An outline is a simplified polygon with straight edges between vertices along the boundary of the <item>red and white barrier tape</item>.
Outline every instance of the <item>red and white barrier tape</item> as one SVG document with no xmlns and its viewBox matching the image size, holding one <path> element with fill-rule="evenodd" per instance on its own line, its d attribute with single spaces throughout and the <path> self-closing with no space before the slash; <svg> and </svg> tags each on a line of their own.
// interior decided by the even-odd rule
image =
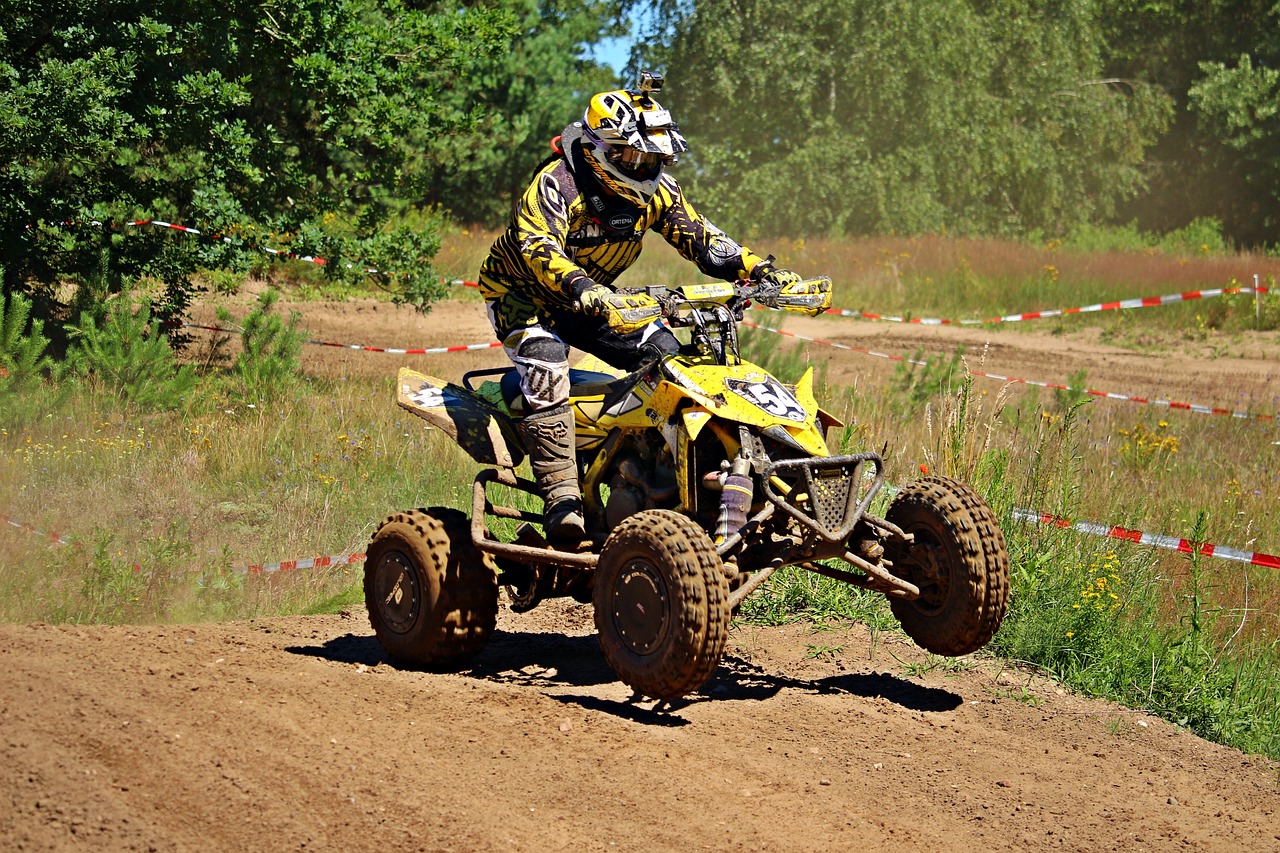
<svg viewBox="0 0 1280 853">
<path fill-rule="evenodd" d="M 123 223 L 125 227 L 138 227 L 149 226 L 176 231 L 234 244 L 235 238 L 214 233 L 207 233 L 199 229 L 159 220 L 135 220 Z M 275 256 L 322 266 L 328 265 L 330 261 L 322 257 L 307 255 L 301 255 L 275 248 L 248 243 L 249 247 Z M 449 280 L 441 277 L 440 281 L 458 286 L 479 287 L 478 282 L 455 279 Z M 384 274 L 377 268 L 366 266 L 361 271 L 371 275 Z M 356 269 L 356 264 L 348 262 L 343 265 L 348 269 Z M 105 223 L 94 219 L 91 224 L 102 227 Z"/>
<path fill-rule="evenodd" d="M 1101 536 L 1184 553 L 1196 553 L 1202 556 L 1239 562 L 1280 570 L 1280 557 L 1258 552 L 1253 552 L 1206 543 L 1197 543 L 1187 539 L 1156 534 L 1088 521 L 1073 521 L 1048 514 L 1015 507 L 1012 514 L 1015 520 L 1048 525 L 1092 535 Z M 349 565 L 363 562 L 367 556 L 363 553 L 345 553 L 336 555 L 297 559 L 268 564 L 253 564 L 231 568 L 232 572 L 254 575 L 279 573 L 339 565 Z M 33 526 L 0 514 L 0 520 L 24 532 L 40 536 L 55 544 L 80 546 L 79 544 L 54 533 L 40 531 Z M 138 564 L 133 564 L 134 572 L 141 570 Z"/>
<path fill-rule="evenodd" d="M 232 572 L 252 574 L 269 574 L 274 573 L 364 562 L 366 555 L 362 553 L 349 553 L 343 554 L 279 562 L 281 563 L 242 566 L 233 568 Z"/>
<path fill-rule="evenodd" d="M 1147 398 L 1047 382 L 1017 378 L 981 371 L 968 371 L 975 376 L 1001 381 L 1071 391 L 1096 397 L 1157 406 L 1203 414 L 1208 414 L 1263 421 L 1277 421 L 1277 415 L 1256 414 L 1197 404 Z M 744 321 L 743 325 L 808 342 L 900 362 L 921 366 L 925 366 L 928 362 L 801 335 L 776 328 L 756 324 Z"/>
<path fill-rule="evenodd" d="M 1239 562 L 1280 570 L 1280 557 L 1268 554 L 1225 547 L 1209 543 L 1198 543 L 1182 538 L 1150 533 L 1088 521 L 1074 521 L 1026 509 L 1014 508 L 1013 515 L 1016 520 L 1048 525 L 1092 535 L 1122 540 L 1164 549 Z"/>
<path fill-rule="evenodd" d="M 230 568 L 231 572 L 250 575 L 267 574 L 364 562 L 366 555 L 362 553 L 345 553 L 336 555 L 297 559 L 268 564 L 251 564 Z M 41 531 L 33 525 L 18 520 L 6 515 L 0 515 L 0 521 L 23 532 L 37 536 L 55 544 L 83 548 L 83 543 L 68 539 L 56 533 Z M 135 573 L 141 571 L 141 565 L 133 562 L 132 567 Z"/>
<path fill-rule="evenodd" d="M 429 348 L 383 348 L 359 345 L 308 340 L 303 342 L 312 345 L 350 349 L 354 350 L 395 354 L 426 354 L 451 353 L 498 348 L 502 346 L 501 342 L 496 342 Z"/>
<path fill-rule="evenodd" d="M 1095 397 L 1156 406 L 1202 414 L 1226 416 L 1237 419 L 1276 422 L 1277 415 L 1258 414 L 1199 404 L 1150 398 L 1010 376 L 988 372 L 970 370 L 971 375 L 999 381 L 1069 391 Z M 392 354 L 431 354 L 454 353 L 499 348 L 502 342 L 493 342 L 429 348 L 403 348 L 381 347 L 314 340 L 305 340 L 304 344 Z M 816 344 L 918 366 L 926 366 L 927 362 L 903 356 L 890 354 L 803 335 L 776 328 L 744 321 L 741 325 Z M 183 323 L 180 327 L 239 334 L 239 330 L 199 324 Z"/>
<path fill-rule="evenodd" d="M 1258 414 L 1196 404 L 1140 397 L 1069 386 L 1060 384 L 1030 380 L 977 371 L 969 371 L 973 375 L 1008 382 L 1071 391 L 1097 397 L 1165 407 L 1177 410 L 1183 410 L 1201 414 L 1228 416 L 1232 418 L 1265 421 L 1276 421 L 1278 416 L 1272 415 Z"/>
<path fill-rule="evenodd" d="M 41 537 L 60 545 L 80 547 L 80 543 L 74 542 L 52 531 L 48 532 L 41 531 L 37 529 L 32 525 L 12 518 L 6 515 L 0 515 L 0 520 L 6 524 L 27 533 Z"/>
<path fill-rule="evenodd" d="M 972 319 L 958 320 L 931 318 L 913 318 L 875 314 L 869 312 L 834 308 L 826 310 L 826 314 L 881 321 L 934 326 L 959 325 L 978 325 L 1015 322 L 1077 314 L 1158 306 L 1235 294 L 1267 294 L 1273 291 L 1265 286 L 1252 287 L 1233 287 L 1209 289 L 1157 296 L 1118 300 L 1073 308 L 1027 312 L 986 319 Z"/>
<path fill-rule="evenodd" d="M 373 352 L 396 354 L 428 354 L 451 353 L 497 348 L 502 346 L 501 342 L 496 342 L 428 348 L 399 348 L 381 347 L 314 340 L 304 340 L 303 344 Z M 186 323 L 176 324 L 182 328 L 191 328 L 235 334 L 240 334 L 241 330 L 215 326 Z"/>
</svg>

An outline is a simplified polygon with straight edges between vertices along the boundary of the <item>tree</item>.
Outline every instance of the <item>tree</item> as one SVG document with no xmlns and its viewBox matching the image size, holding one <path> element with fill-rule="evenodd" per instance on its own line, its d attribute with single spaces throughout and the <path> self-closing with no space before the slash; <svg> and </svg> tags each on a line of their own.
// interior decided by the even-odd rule
<svg viewBox="0 0 1280 853">
<path fill-rule="evenodd" d="M 500 7 L 514 15 L 519 31 L 508 52 L 479 60 L 469 69 L 466 81 L 450 87 L 442 99 L 456 115 L 480 114 L 476 124 L 445 134 L 432 134 L 422 142 L 427 155 L 410 179 L 415 197 L 448 210 L 456 220 L 493 226 L 504 223 L 512 205 L 526 187 L 537 164 L 551 153 L 549 143 L 568 123 L 581 117 L 590 95 L 619 86 L 612 70 L 582 57 L 585 46 L 607 36 L 620 34 L 618 0 L 502 0 Z"/>
<path fill-rule="evenodd" d="M 694 150 L 680 176 L 709 211 L 722 211 L 731 224 L 776 233 L 962 232 L 987 233 L 1064 232 L 1075 223 L 1105 217 L 1140 187 L 1143 153 L 1168 121 L 1169 101 L 1150 85 L 1103 77 L 1095 5 L 1089 0 L 1055 3 L 1020 0 L 870 0 L 811 0 L 786 6 L 755 0 L 702 0 L 692 5 L 656 3 L 656 47 L 646 55 L 666 65 L 670 106 L 683 121 Z"/>
<path fill-rule="evenodd" d="M 1274 76 L 1280 65 L 1280 9 L 1272 0 L 1119 0 L 1101 7 L 1107 66 L 1112 73 L 1140 77 L 1164 89 L 1176 105 L 1175 122 L 1149 154 L 1149 189 L 1121 210 L 1121 216 L 1135 218 L 1143 228 L 1162 231 L 1181 227 L 1199 216 L 1220 220 L 1226 234 L 1239 244 L 1258 245 L 1275 241 L 1280 221 L 1280 125 L 1274 113 L 1279 99 Z"/>
<path fill-rule="evenodd" d="M 239 0 L 205 3 L 188 0 L 62 0 L 54 5 L 27 0 L 0 0 L 0 266 L 4 268 L 3 293 L 30 289 L 44 315 L 69 316 L 144 275 L 163 280 L 168 294 L 158 314 L 180 313 L 191 295 L 190 275 L 197 266 L 243 266 L 262 257 L 252 247 L 265 242 L 330 259 L 333 275 L 362 275 L 365 263 L 388 271 L 424 305 L 441 292 L 428 266 L 439 241 L 431 218 L 402 217 L 403 177 L 423 159 L 423 139 L 467 127 L 476 117 L 443 109 L 444 90 L 471 66 L 505 47 L 514 30 L 509 14 L 409 0 L 276 0 L 269 4 Z M 227 239 L 196 241 L 117 227 L 135 218 L 180 221 Z M 79 304 L 68 309 L 57 298 L 59 282 L 79 283 Z"/>
</svg>

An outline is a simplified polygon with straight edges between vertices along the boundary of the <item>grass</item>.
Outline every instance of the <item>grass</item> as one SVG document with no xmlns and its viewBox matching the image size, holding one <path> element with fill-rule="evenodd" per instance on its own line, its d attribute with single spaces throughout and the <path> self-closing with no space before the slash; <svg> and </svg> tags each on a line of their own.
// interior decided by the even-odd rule
<svg viewBox="0 0 1280 853">
<path fill-rule="evenodd" d="M 49 412 L 8 407 L 0 418 L 0 503 L 4 512 L 41 530 L 70 532 L 78 546 L 61 549 L 13 530 L 0 534 L 0 618 L 15 621 L 146 621 L 244 617 L 304 609 L 351 586 L 359 565 L 252 577 L 230 570 L 254 564 L 363 551 L 375 523 L 396 507 L 461 503 L 466 480 L 429 475 L 436 464 L 462 471 L 465 456 L 438 433 L 426 431 L 393 406 L 389 379 L 381 382 L 347 382 L 318 379 L 299 384 L 292 395 L 269 404 L 216 408 L 217 398 L 193 401 L 185 411 L 145 415 L 101 414 L 110 402 L 86 390 Z M 66 579 L 84 573 L 84 584 Z"/>
<path fill-rule="evenodd" d="M 1153 711 L 1224 743 L 1280 758 L 1279 576 L 1272 570 L 1198 558 L 1012 520 L 1016 506 L 1270 553 L 1280 552 L 1280 473 L 1273 462 L 1280 431 L 1274 422 L 1213 417 L 983 383 L 966 375 L 965 366 L 981 371 L 982 353 L 919 353 L 930 364 L 862 374 L 851 387 L 835 386 L 819 372 L 819 396 L 849 425 L 837 437 L 842 451 L 884 450 L 889 483 L 905 483 L 923 468 L 971 482 L 990 500 L 1009 541 L 1014 583 L 1011 609 L 990 650 L 1042 668 L 1077 690 Z M 335 610 L 360 606 L 359 565 L 258 575 L 237 571 L 246 565 L 362 551 L 377 522 L 392 510 L 437 504 L 466 507 L 475 465 L 449 442 L 391 404 L 391 379 L 311 375 L 270 400 L 240 402 L 210 373 L 177 411 L 143 413 L 86 384 L 27 392 L 0 406 L 0 512 L 76 541 L 65 547 L 7 526 L 0 531 L 0 619 L 91 622 L 193 621 Z M 1128 252 L 1082 253 L 1063 248 L 968 240 L 886 238 L 853 242 L 816 241 L 757 246 L 791 267 L 833 276 L 838 305 L 886 313 L 970 317 L 1220 286 L 1261 274 L 1274 286 L 1275 259 Z M 1276 336 L 1257 325 L 1251 297 L 1064 318 L 1038 328 L 1094 335 L 1131 348 L 1277 346 Z M 822 626 L 857 619 L 878 633 L 897 629 L 882 598 L 809 573 L 785 569 L 746 603 L 741 618 L 769 625 L 799 618 Z M 810 351 L 764 331 L 744 335 L 744 350 L 790 381 L 813 362 Z M 688 283 L 703 277 L 658 240 L 622 283 Z M 443 274 L 470 280 L 493 235 L 457 232 L 448 239 L 437 264 Z M 1248 399 L 1238 406 L 1274 415 L 1278 401 Z M 816 659 L 836 653 L 819 637 L 808 651 Z M 1269 297 L 1262 317 L 1275 317 L 1280 298 Z M 1087 376 L 1043 378 L 1085 385 Z"/>
</svg>

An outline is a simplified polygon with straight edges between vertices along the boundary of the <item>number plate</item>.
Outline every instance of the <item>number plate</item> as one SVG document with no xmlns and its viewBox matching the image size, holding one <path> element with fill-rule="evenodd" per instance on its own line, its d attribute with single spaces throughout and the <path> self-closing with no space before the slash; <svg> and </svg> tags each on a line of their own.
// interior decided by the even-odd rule
<svg viewBox="0 0 1280 853">
<path fill-rule="evenodd" d="M 801 423 L 807 419 L 807 413 L 791 393 L 774 378 L 770 377 L 763 381 L 754 382 L 732 379 L 725 380 L 727 387 L 753 405 L 773 416 Z"/>
</svg>

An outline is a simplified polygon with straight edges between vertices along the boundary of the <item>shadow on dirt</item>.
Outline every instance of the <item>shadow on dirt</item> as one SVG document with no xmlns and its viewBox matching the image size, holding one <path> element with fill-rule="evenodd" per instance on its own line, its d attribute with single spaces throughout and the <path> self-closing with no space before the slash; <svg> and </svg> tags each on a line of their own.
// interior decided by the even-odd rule
<svg viewBox="0 0 1280 853">
<path fill-rule="evenodd" d="M 920 685 L 887 673 L 850 673 L 815 679 L 794 678 L 780 673 L 770 673 L 738 657 L 726 655 L 713 678 L 702 690 L 714 700 L 762 700 L 772 697 L 784 687 L 821 694 L 845 694 L 868 698 L 882 698 L 909 710 L 928 712 L 941 712 L 953 710 L 963 704 L 963 697 L 951 691 Z"/>
<path fill-rule="evenodd" d="M 306 656 L 316 657 L 335 662 L 373 666 L 383 663 L 389 663 L 390 659 L 374 637 L 370 635 L 362 636 L 346 634 L 331 639 L 320 645 L 310 646 L 287 646 L 284 650 L 290 653 Z"/>
<path fill-rule="evenodd" d="M 554 633 L 498 632 L 493 635 L 471 670 L 474 676 L 496 682 L 545 688 L 558 686 L 587 687 L 613 682 L 618 679 L 605 662 L 595 635 L 571 636 Z"/>
<path fill-rule="evenodd" d="M 677 713 L 692 704 L 709 701 L 764 701 L 785 688 L 825 695 L 838 694 L 884 699 L 912 711 L 941 712 L 953 710 L 963 703 L 962 697 L 950 691 L 917 684 L 888 673 L 849 673 L 814 679 L 793 678 L 782 673 L 769 672 L 738 657 L 726 654 L 711 680 L 696 694 L 677 701 L 656 704 L 636 696 L 623 702 L 594 696 L 549 692 L 556 688 L 582 688 L 617 682 L 617 677 L 605 662 L 595 636 L 566 636 L 562 634 L 496 631 L 469 671 L 470 676 L 494 682 L 535 688 L 558 701 L 648 725 L 681 726 L 689 723 Z M 393 665 L 374 637 L 345 634 L 315 646 L 289 646 L 287 652 L 344 663 L 374 666 L 385 663 Z"/>
<path fill-rule="evenodd" d="M 496 631 L 469 670 L 462 670 L 476 677 L 498 682 L 544 688 L 556 686 L 586 687 L 617 681 L 616 677 L 604 661 L 594 636 L 566 636 L 562 634 Z M 401 665 L 391 660 L 373 635 L 344 634 L 317 645 L 298 645 L 286 647 L 287 652 L 341 663 L 374 666 L 384 664 L 411 671 L 414 667 Z"/>
</svg>

